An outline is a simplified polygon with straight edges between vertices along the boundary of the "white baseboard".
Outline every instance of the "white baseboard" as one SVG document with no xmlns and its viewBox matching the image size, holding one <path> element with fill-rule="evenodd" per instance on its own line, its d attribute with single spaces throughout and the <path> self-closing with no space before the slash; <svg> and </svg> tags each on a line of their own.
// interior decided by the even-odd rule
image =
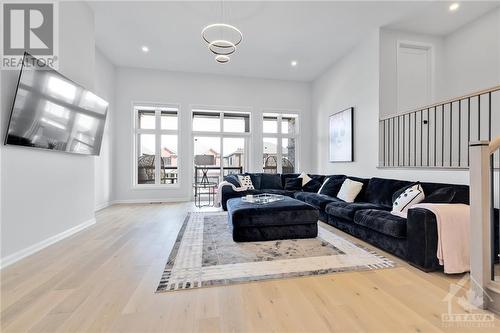
<svg viewBox="0 0 500 333">
<path fill-rule="evenodd" d="M 51 245 L 75 234 L 92 225 L 96 223 L 95 217 L 91 219 L 80 224 L 48 238 L 40 242 L 0 259 L 0 270 L 14 263 L 35 253 Z"/>
<path fill-rule="evenodd" d="M 96 212 L 103 209 L 108 207 L 114 204 L 114 202 L 112 201 L 106 201 L 108 202 L 101 203 L 97 205 L 96 204 L 95 211 Z"/>
<path fill-rule="evenodd" d="M 136 204 L 157 203 L 172 203 L 187 202 L 191 201 L 191 198 L 187 197 L 185 198 L 180 198 L 160 199 L 136 199 L 116 200 L 112 201 L 112 204 Z"/>
</svg>

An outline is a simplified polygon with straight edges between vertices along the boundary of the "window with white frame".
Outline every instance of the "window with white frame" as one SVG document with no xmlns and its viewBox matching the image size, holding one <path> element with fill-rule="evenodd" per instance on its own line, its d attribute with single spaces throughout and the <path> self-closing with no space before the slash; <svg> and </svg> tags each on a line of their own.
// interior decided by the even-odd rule
<svg viewBox="0 0 500 333">
<path fill-rule="evenodd" d="M 298 136 L 298 115 L 285 113 L 264 113 L 262 126 L 263 128 L 263 171 L 266 173 L 296 173 L 298 166 L 298 154 L 297 150 Z"/>
<path fill-rule="evenodd" d="M 204 108 L 193 108 L 192 113 L 192 122 L 195 178 L 194 182 L 200 181 L 204 172 L 207 174 L 209 181 L 218 183 L 226 174 L 243 172 L 247 168 L 249 147 L 250 127 L 250 112 L 234 110 L 219 110 Z M 204 161 L 210 161 L 210 165 L 196 165 L 197 161 Z M 208 155 L 213 157 L 200 159 L 201 155 Z"/>
<path fill-rule="evenodd" d="M 178 172 L 179 162 L 178 149 L 179 125 L 178 114 L 179 108 L 176 106 L 168 106 L 138 105 L 134 107 L 134 123 L 135 149 L 134 160 L 135 164 L 134 169 L 134 185 L 147 187 L 152 186 L 166 186 L 178 183 Z"/>
</svg>

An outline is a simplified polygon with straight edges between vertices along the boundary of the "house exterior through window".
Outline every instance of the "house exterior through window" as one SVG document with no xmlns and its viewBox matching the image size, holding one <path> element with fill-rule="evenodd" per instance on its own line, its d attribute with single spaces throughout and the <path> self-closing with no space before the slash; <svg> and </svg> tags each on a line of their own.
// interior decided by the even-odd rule
<svg viewBox="0 0 500 333">
<path fill-rule="evenodd" d="M 297 160 L 298 124 L 298 115 L 285 113 L 263 113 L 263 149 L 262 164 L 263 172 L 268 173 L 296 173 L 298 166 Z"/>
<path fill-rule="evenodd" d="M 135 142 L 134 147 L 134 178 L 133 182 L 135 187 L 147 187 L 170 186 L 178 184 L 178 178 L 179 162 L 178 149 L 179 125 L 178 116 L 179 108 L 174 106 L 138 105 L 134 107 L 134 138 Z"/>
</svg>

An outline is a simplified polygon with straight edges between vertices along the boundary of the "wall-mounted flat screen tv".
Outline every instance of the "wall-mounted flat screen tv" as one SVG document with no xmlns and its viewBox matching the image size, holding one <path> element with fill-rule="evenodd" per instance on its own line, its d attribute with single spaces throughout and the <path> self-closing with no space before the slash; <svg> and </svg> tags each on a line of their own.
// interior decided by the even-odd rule
<svg viewBox="0 0 500 333">
<path fill-rule="evenodd" d="M 72 81 L 56 71 L 44 65 L 40 65 L 36 58 L 27 53 L 25 53 L 4 144 L 22 146 L 91 155 L 99 155 L 108 107 L 108 103 L 90 91 Z"/>
</svg>

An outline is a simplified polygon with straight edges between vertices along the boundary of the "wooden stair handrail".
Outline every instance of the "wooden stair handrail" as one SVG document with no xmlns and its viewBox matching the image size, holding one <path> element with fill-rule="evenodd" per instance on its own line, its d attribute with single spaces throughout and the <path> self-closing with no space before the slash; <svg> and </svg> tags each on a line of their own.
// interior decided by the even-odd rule
<svg viewBox="0 0 500 333">
<path fill-rule="evenodd" d="M 495 153 L 499 148 L 500 150 L 500 136 L 497 136 L 497 137 L 490 141 L 489 146 L 490 155 Z"/>
<path fill-rule="evenodd" d="M 444 105 L 455 102 L 463 100 L 469 98 L 471 98 L 490 93 L 500 91 L 500 85 L 491 87 L 468 94 L 457 97 L 439 102 L 428 105 L 414 109 L 391 115 L 385 116 L 378 119 L 381 121 L 392 118 L 428 109 L 442 105 Z"/>
</svg>

